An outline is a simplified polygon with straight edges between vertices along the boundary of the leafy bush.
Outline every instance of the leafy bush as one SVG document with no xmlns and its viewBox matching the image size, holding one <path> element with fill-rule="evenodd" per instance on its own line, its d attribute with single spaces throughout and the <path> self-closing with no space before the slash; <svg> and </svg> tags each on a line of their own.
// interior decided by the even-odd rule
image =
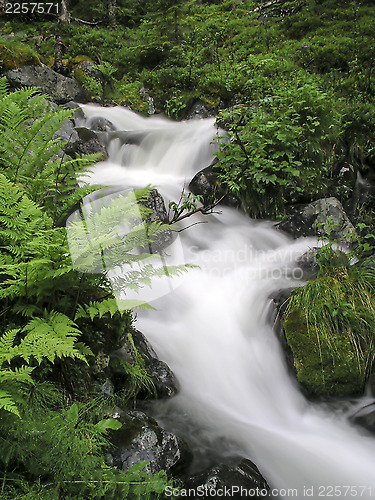
<svg viewBox="0 0 375 500">
<path fill-rule="evenodd" d="M 258 100 L 247 105 L 238 106 L 223 112 L 219 115 L 218 124 L 224 127 L 227 131 L 226 141 L 219 144 L 218 163 L 214 166 L 220 170 L 221 179 L 233 193 L 242 198 L 245 208 L 254 216 L 261 214 L 276 215 L 288 201 L 291 186 L 300 200 L 310 200 L 324 192 L 324 179 L 330 175 L 334 154 L 334 145 L 339 132 L 337 118 L 330 104 L 329 96 L 318 87 L 313 79 L 302 78 L 296 73 L 293 78 L 269 91 L 263 92 L 263 98 L 259 99 L 260 92 L 257 90 Z"/>
</svg>

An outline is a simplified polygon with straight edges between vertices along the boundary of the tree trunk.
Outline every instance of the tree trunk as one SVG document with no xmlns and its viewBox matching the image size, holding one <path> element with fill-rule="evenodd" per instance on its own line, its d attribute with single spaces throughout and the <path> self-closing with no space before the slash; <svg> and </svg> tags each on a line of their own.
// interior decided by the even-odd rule
<svg viewBox="0 0 375 500">
<path fill-rule="evenodd" d="M 116 25 L 116 0 L 108 0 L 108 17 L 110 26 L 112 26 Z"/>
<path fill-rule="evenodd" d="M 60 8 L 59 13 L 59 22 L 64 23 L 69 23 L 70 21 L 71 16 L 69 10 L 69 6 L 70 0 L 61 0 Z"/>
<path fill-rule="evenodd" d="M 54 66 L 54 70 L 59 73 L 62 69 L 63 48 L 62 38 L 60 32 L 56 37 L 55 57 Z"/>
</svg>

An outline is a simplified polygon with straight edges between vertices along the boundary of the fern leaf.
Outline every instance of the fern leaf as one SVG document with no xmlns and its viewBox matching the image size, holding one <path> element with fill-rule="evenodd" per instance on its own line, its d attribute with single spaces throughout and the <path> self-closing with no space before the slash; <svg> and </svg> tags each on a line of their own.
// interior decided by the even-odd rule
<svg viewBox="0 0 375 500">
<path fill-rule="evenodd" d="M 14 400 L 11 395 L 7 392 L 3 390 L 0 389 L 0 408 L 17 416 L 20 417 L 20 414 L 17 406 Z"/>
</svg>

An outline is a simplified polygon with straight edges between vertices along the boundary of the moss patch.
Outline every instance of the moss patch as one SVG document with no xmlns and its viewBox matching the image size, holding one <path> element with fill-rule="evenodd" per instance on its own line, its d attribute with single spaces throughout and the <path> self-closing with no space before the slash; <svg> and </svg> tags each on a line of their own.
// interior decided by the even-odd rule
<svg viewBox="0 0 375 500">
<path fill-rule="evenodd" d="M 292 351 L 297 372 L 297 379 L 309 395 L 314 397 L 325 396 L 349 396 L 358 394 L 363 391 L 364 381 L 363 373 L 361 373 L 351 342 L 345 337 L 326 338 L 314 328 L 308 328 L 306 317 L 302 311 L 296 310 L 288 314 L 283 323 L 288 344 Z"/>
<path fill-rule="evenodd" d="M 28 46 L 18 42 L 10 42 L 7 40 L 0 40 L 0 63 L 2 71 L 6 71 L 18 68 L 25 65 L 36 65 L 41 66 L 41 62 L 37 54 Z"/>
</svg>

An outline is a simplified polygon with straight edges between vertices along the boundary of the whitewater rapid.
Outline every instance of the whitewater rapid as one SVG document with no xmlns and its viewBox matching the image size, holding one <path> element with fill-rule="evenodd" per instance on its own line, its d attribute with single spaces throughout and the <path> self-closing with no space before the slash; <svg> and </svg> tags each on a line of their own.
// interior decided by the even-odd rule
<svg viewBox="0 0 375 500">
<path fill-rule="evenodd" d="M 137 312 L 137 326 L 148 338 L 161 359 L 167 363 L 178 378 L 181 388 L 179 395 L 170 402 L 175 413 L 188 414 L 205 428 L 212 439 L 225 439 L 237 444 L 238 451 L 255 462 L 266 479 L 282 498 L 298 498 L 359 497 L 368 499 L 375 495 L 375 440 L 351 425 L 343 413 L 306 401 L 288 372 L 281 348 L 269 322 L 269 295 L 279 289 L 301 285 L 296 259 L 316 243 L 313 239 L 292 240 L 274 229 L 271 223 L 253 221 L 234 209 L 221 207 L 209 216 L 197 215 L 185 221 L 185 226 L 200 222 L 179 233 L 172 249 L 166 249 L 167 263 L 197 265 L 181 277 L 173 278 L 168 289 L 155 287 L 149 295 L 150 304 L 157 310 Z M 89 182 L 121 189 L 154 185 L 162 194 L 168 206 L 170 200 L 176 201 L 197 172 L 210 164 L 217 146 L 213 143 L 217 134 L 213 119 L 176 123 L 160 117 L 143 118 L 124 108 L 104 108 L 88 105 L 82 107 L 87 119 L 84 125 L 89 127 L 99 116 L 109 120 L 121 134 L 109 133 L 108 140 L 109 159 L 92 168 Z"/>
</svg>

